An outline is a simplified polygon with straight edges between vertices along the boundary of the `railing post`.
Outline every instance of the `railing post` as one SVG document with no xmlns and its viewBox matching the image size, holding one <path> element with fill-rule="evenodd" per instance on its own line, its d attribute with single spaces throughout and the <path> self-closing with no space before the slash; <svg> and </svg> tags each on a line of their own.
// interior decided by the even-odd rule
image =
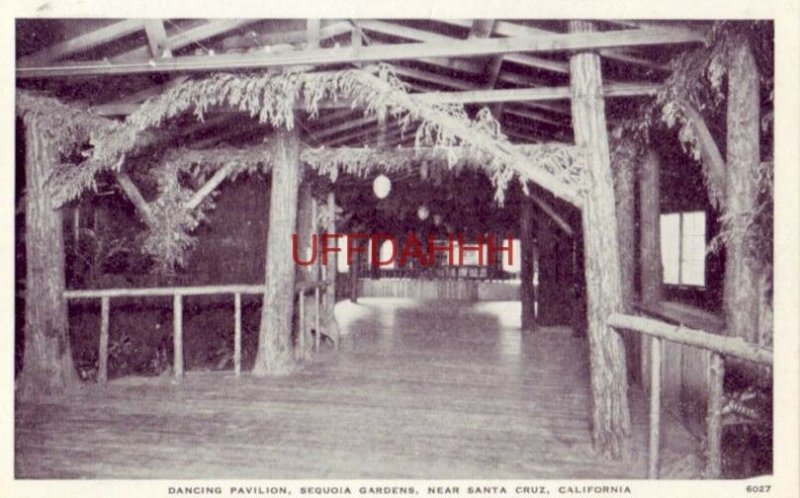
<svg viewBox="0 0 800 498">
<path fill-rule="evenodd" d="M 661 399 L 661 339 L 655 337 L 651 337 L 651 356 L 650 397 L 649 430 L 649 449 L 648 472 L 648 478 L 653 479 L 658 478 L 659 468 L 660 419 Z"/>
<path fill-rule="evenodd" d="M 321 331 L 320 328 L 320 291 L 319 287 L 315 287 L 314 294 L 315 292 L 315 330 L 316 332 L 314 340 L 314 347 L 316 352 L 319 352 Z"/>
<path fill-rule="evenodd" d="M 98 383 L 106 383 L 108 378 L 108 367 L 109 326 L 110 302 L 109 297 L 101 297 L 101 321 L 98 354 Z"/>
<path fill-rule="evenodd" d="M 182 337 L 183 333 L 182 320 L 182 295 L 175 293 L 173 300 L 173 374 L 176 379 L 182 378 L 184 374 L 183 353 L 183 342 Z"/>
<path fill-rule="evenodd" d="M 720 477 L 722 464 L 721 459 L 722 416 L 721 414 L 722 410 L 724 382 L 724 363 L 720 354 L 713 352 L 709 352 L 710 356 L 709 361 L 709 389 L 707 419 L 707 429 L 708 459 L 706 473 L 707 478 L 715 479 Z"/>
<path fill-rule="evenodd" d="M 302 290 L 298 292 L 298 314 L 299 316 L 298 321 L 299 329 L 297 342 L 298 346 L 295 351 L 295 360 L 305 357 L 305 333 L 304 298 L 305 296 Z M 298 357 L 298 349 L 300 353 Z"/>
<path fill-rule="evenodd" d="M 234 333 L 234 355 L 233 359 L 234 365 L 234 372 L 236 377 L 239 377 L 241 373 L 241 341 L 242 337 L 241 320 L 241 293 L 234 293 L 234 306 L 235 310 L 234 317 L 235 324 Z"/>
</svg>

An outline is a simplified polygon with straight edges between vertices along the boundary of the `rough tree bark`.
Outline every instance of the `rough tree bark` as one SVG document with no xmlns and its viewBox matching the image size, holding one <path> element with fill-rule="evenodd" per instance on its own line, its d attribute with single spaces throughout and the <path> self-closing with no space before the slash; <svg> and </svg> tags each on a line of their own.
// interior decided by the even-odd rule
<svg viewBox="0 0 800 498">
<path fill-rule="evenodd" d="M 47 138 L 48 130 L 37 115 L 29 114 L 25 120 L 26 157 L 25 162 L 26 187 L 25 204 L 25 242 L 27 267 L 25 293 L 25 344 L 22 370 L 18 385 L 20 399 L 34 399 L 63 393 L 78 380 L 73 364 L 69 341 L 67 304 L 63 294 L 65 290 L 65 259 L 63 235 L 62 212 L 54 208 L 46 182 L 58 158 L 57 152 Z"/>
<path fill-rule="evenodd" d="M 563 264 L 564 255 L 559 253 L 559 246 L 558 235 L 549 220 L 543 220 L 535 225 L 539 264 L 538 314 L 536 319 L 541 326 L 562 325 L 566 323 L 563 319 L 570 311 L 562 309 L 568 299 L 564 298 L 569 295 L 571 291 L 568 284 L 560 279 L 559 267 Z"/>
<path fill-rule="evenodd" d="M 585 246 L 585 267 L 588 301 L 588 334 L 590 350 L 591 384 L 593 399 L 593 439 L 596 450 L 609 457 L 620 458 L 626 455 L 629 444 L 630 418 L 627 394 L 627 379 L 624 348 L 621 338 L 608 324 L 608 317 L 622 308 L 620 263 L 612 176 L 603 95 L 600 56 L 592 53 L 578 53 L 570 57 L 571 102 L 572 118 L 576 144 L 587 151 L 589 188 L 583 200 L 582 221 Z M 592 24 L 584 21 L 570 21 L 570 32 L 591 32 Z"/>
<path fill-rule="evenodd" d="M 534 265 L 534 235 L 533 204 L 530 198 L 524 195 L 521 201 L 520 226 L 520 238 L 521 258 L 520 275 L 521 281 L 520 290 L 521 312 L 521 324 L 522 330 L 531 331 L 535 330 L 535 291 L 533 283 Z"/>
<path fill-rule="evenodd" d="M 635 247 L 635 169 L 632 161 L 622 158 L 612 165 L 616 208 L 616 215 L 618 231 L 618 243 L 620 251 L 621 289 L 622 308 L 627 315 L 633 311 L 635 298 L 635 268 L 636 260 Z M 638 381 L 638 371 L 642 337 L 639 333 L 632 331 L 624 331 L 622 335 L 624 339 L 628 374 L 631 381 Z"/>
<path fill-rule="evenodd" d="M 310 182 L 301 179 L 298 196 L 298 206 L 296 228 L 298 257 L 304 262 L 310 260 L 311 237 L 314 223 L 312 206 L 313 202 L 312 190 Z M 311 337 L 307 333 L 314 311 L 312 306 L 308 306 L 309 302 L 305 301 L 304 315 L 301 322 L 305 325 L 305 330 L 296 329 L 294 337 L 295 360 L 309 360 L 310 356 Z M 316 264 L 307 266 L 296 265 L 295 281 L 306 281 L 315 280 L 314 271 Z M 299 165 L 301 170 L 305 169 L 305 165 Z M 307 299 L 305 294 L 298 299 Z"/>
<path fill-rule="evenodd" d="M 276 160 L 271 173 L 272 180 L 270 197 L 269 222 L 265 279 L 266 286 L 262 309 L 258 351 L 253 371 L 255 376 L 264 376 L 270 374 L 284 374 L 290 372 L 293 364 L 291 339 L 295 277 L 295 267 L 292 257 L 292 234 L 296 225 L 298 196 L 300 173 L 300 142 L 297 127 L 290 131 L 281 130 L 275 131 Z"/>
<path fill-rule="evenodd" d="M 743 37 L 732 52 L 728 70 L 727 141 L 726 214 L 735 226 L 734 237 L 726 246 L 724 293 L 726 328 L 728 334 L 753 342 L 758 342 L 759 292 L 758 284 L 761 267 L 748 246 L 753 232 L 751 226 L 743 227 L 741 222 L 756 212 L 758 187 L 756 173 L 760 160 L 759 110 L 760 110 L 758 69 L 749 43 Z"/>
<path fill-rule="evenodd" d="M 641 280 L 641 301 L 647 305 L 655 305 L 663 299 L 663 272 L 660 248 L 660 162 L 657 154 L 653 150 L 649 150 L 644 157 L 640 169 L 639 185 L 640 209 L 640 254 Z"/>
</svg>

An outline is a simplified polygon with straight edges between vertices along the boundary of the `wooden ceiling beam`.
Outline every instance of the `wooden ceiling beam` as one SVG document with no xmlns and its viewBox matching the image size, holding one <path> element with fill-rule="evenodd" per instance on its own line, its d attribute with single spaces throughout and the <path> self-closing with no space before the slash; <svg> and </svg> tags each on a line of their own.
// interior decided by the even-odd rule
<svg viewBox="0 0 800 498">
<path fill-rule="evenodd" d="M 544 123 L 560 127 L 570 127 L 570 122 L 559 122 L 541 113 L 527 109 L 521 108 L 506 108 L 503 109 L 503 113 L 525 119 Z"/>
<path fill-rule="evenodd" d="M 325 146 L 339 146 L 359 139 L 371 142 L 375 142 L 376 146 L 380 140 L 383 130 L 377 125 L 366 129 L 358 129 L 325 142 Z M 385 137 L 387 145 L 392 138 L 393 139 L 402 134 L 402 126 L 398 123 L 392 123 L 387 126 L 385 131 L 386 135 Z"/>
<path fill-rule="evenodd" d="M 463 80 L 447 76 L 399 65 L 393 65 L 392 68 L 397 75 L 407 77 L 457 90 L 469 90 L 476 89 L 474 85 Z"/>
<path fill-rule="evenodd" d="M 327 138 L 333 137 L 345 131 L 372 123 L 377 121 L 377 116 L 371 115 L 372 116 L 367 116 L 357 119 L 343 122 L 337 125 L 313 134 L 315 138 L 320 141 L 323 141 Z"/>
<path fill-rule="evenodd" d="M 571 99 L 571 91 L 568 86 L 561 87 L 548 87 L 478 90 L 443 92 L 412 93 L 411 97 L 427 103 L 484 104 L 507 102 L 514 102 L 530 106 L 537 105 L 544 109 L 564 114 L 560 108 L 541 104 L 545 102 Z M 661 88 L 661 84 L 645 82 L 619 83 L 604 85 L 604 95 L 609 98 L 652 96 Z M 134 111 L 139 105 L 135 103 L 121 104 L 112 103 L 94 107 L 92 111 L 100 115 L 123 115 Z M 352 126 L 347 124 L 359 122 L 364 124 L 376 118 L 366 117 L 321 130 L 323 136 L 331 136 Z M 329 109 L 337 108 L 346 109 L 349 115 L 352 102 L 348 99 L 340 99 L 336 101 L 321 101 L 318 107 Z M 221 108 L 218 112 L 229 113 L 237 113 L 238 111 Z M 334 119 L 326 117 L 323 122 L 330 122 Z"/>
<path fill-rule="evenodd" d="M 413 96 L 418 99 L 427 102 L 465 104 L 504 102 L 539 101 L 558 100 L 567 100 L 571 98 L 571 87 L 564 86 L 562 87 L 550 87 L 480 90 L 457 92 L 432 92 Z M 621 83 L 604 85 L 603 94 L 607 97 L 622 97 L 654 95 L 662 85 L 648 82 L 649 83 Z"/>
<path fill-rule="evenodd" d="M 116 22 L 104 27 L 67 40 L 44 49 L 31 55 L 20 58 L 17 62 L 18 66 L 22 67 L 37 66 L 51 63 L 57 60 L 115 40 L 142 30 L 144 26 L 144 21 L 140 19 L 134 19 Z"/>
<path fill-rule="evenodd" d="M 33 67 L 18 67 L 16 73 L 18 78 L 37 78 L 96 75 L 156 73 L 183 71 L 204 71 L 265 68 L 304 65 L 326 65 L 359 62 L 373 62 L 416 59 L 422 54 L 429 58 L 448 57 L 478 57 L 521 52 L 555 52 L 598 49 L 627 46 L 698 43 L 705 39 L 702 35 L 690 31 L 666 29 L 641 29 L 585 33 L 554 33 L 533 38 L 502 38 L 459 40 L 452 40 L 448 42 L 399 44 L 361 47 L 356 51 L 351 47 L 320 48 L 273 53 L 224 54 L 212 56 L 187 56 L 153 60 L 143 63 L 109 64 L 99 61 L 67 63 Z"/>
<path fill-rule="evenodd" d="M 257 21 L 252 19 L 247 20 L 237 19 L 228 19 L 224 20 L 213 20 L 181 31 L 171 36 L 168 36 L 164 43 L 165 50 L 176 51 L 187 46 L 240 28 Z M 150 60 L 152 57 L 149 47 L 139 47 L 115 56 L 110 59 L 110 63 L 121 63 L 142 62 Z"/>
<path fill-rule="evenodd" d="M 535 37 L 552 35 L 554 32 L 510 22 L 498 22 L 495 29 L 496 33 L 504 36 L 517 37 Z M 617 49 L 609 48 L 599 50 L 599 53 L 606 58 L 622 62 L 660 69 L 668 69 L 666 66 L 629 55 Z M 645 30 L 667 30 L 674 29 L 676 36 L 690 36 L 695 35 L 702 39 L 705 36 L 694 31 L 681 28 L 676 28 L 660 26 L 651 26 L 648 28 L 638 28 Z M 563 62 L 563 67 L 568 74 L 568 65 Z M 562 64 L 557 62 L 558 66 L 552 66 L 554 69 Z M 637 31 L 637 29 L 630 29 L 625 31 Z M 520 59 L 519 63 L 528 65 Z M 532 60 L 530 65 L 536 64 Z"/>
<path fill-rule="evenodd" d="M 92 107 L 90 111 L 98 115 L 105 116 L 118 116 L 130 114 L 136 110 L 140 104 L 148 98 L 158 95 L 187 80 L 188 76 L 181 75 L 161 85 L 154 85 L 111 102 Z"/>
<path fill-rule="evenodd" d="M 157 19 L 150 19 L 145 21 L 144 26 L 147 37 L 149 47 L 151 56 L 156 58 L 163 57 L 171 57 L 171 51 L 167 44 L 167 34 L 164 25 L 163 20 Z"/>
</svg>

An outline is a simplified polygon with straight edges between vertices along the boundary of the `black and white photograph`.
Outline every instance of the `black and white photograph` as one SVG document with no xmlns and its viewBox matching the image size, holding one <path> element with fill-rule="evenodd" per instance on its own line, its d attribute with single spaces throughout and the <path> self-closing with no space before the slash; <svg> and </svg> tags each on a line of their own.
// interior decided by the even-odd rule
<svg viewBox="0 0 800 498">
<path fill-rule="evenodd" d="M 788 25 L 775 17 L 719 12 L 689 18 L 586 14 L 543 16 L 532 9 L 430 12 L 385 16 L 324 9 L 317 15 L 281 15 L 263 5 L 263 15 L 241 16 L 222 5 L 164 13 L 84 15 L 43 3 L 5 21 L 14 56 L 9 62 L 7 200 L 7 320 L 14 330 L 7 341 L 8 455 L 13 498 L 48 482 L 150 482 L 138 496 L 440 495 L 527 496 L 643 496 L 682 482 L 684 496 L 708 495 L 685 482 L 716 483 L 726 496 L 797 496 L 797 466 L 797 314 L 797 153 L 796 102 L 780 100 L 781 70 L 798 59 L 776 57 L 779 35 Z M 50 486 L 41 496 L 63 496 Z"/>
</svg>

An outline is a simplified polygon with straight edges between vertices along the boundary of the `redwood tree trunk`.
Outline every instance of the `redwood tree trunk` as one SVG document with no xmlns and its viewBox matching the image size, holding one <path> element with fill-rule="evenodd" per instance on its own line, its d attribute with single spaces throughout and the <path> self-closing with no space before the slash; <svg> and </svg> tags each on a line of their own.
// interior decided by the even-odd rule
<svg viewBox="0 0 800 498">
<path fill-rule="evenodd" d="M 27 266 L 25 290 L 25 345 L 22 370 L 19 380 L 19 397 L 29 399 L 62 393 L 77 381 L 69 342 L 67 304 L 63 294 L 65 290 L 65 261 L 62 218 L 62 212 L 54 208 L 46 181 L 57 160 L 57 152 L 47 139 L 47 129 L 36 115 L 27 115 L 25 132 L 26 148 L 25 172 L 26 178 L 25 215 L 25 241 Z"/>
<path fill-rule="evenodd" d="M 634 308 L 635 292 L 635 266 L 636 262 L 635 247 L 635 171 L 632 160 L 627 157 L 619 157 L 612 166 L 614 178 L 614 188 L 616 204 L 616 215 L 618 230 L 618 242 L 620 250 L 621 289 L 622 309 L 626 314 L 630 314 Z M 623 331 L 622 335 L 624 340 L 628 373 L 630 381 L 638 381 L 637 375 L 642 336 L 638 333 L 633 331 Z"/>
<path fill-rule="evenodd" d="M 535 291 L 533 283 L 534 269 L 534 242 L 533 209 L 532 201 L 525 195 L 521 201 L 520 226 L 520 241 L 521 255 L 520 278 L 521 324 L 522 330 L 531 331 L 535 330 Z"/>
<path fill-rule="evenodd" d="M 602 80 L 599 54 L 579 53 L 570 57 L 570 75 L 572 91 L 571 108 L 576 144 L 587 151 L 589 188 L 583 202 L 582 219 L 585 247 L 584 253 L 588 303 L 588 334 L 590 351 L 591 385 L 593 397 L 593 437 L 595 448 L 607 456 L 619 459 L 626 454 L 630 432 L 630 418 L 627 394 L 627 379 L 624 348 L 620 336 L 607 323 L 608 317 L 622 308 L 620 263 L 612 176 L 602 86 Z M 592 25 L 584 21 L 570 21 L 570 31 L 575 32 L 592 32 Z"/>
<path fill-rule="evenodd" d="M 746 40 L 741 39 L 731 56 L 728 74 L 727 134 L 726 212 L 735 226 L 756 212 L 758 186 L 755 173 L 759 166 L 760 159 L 759 110 L 760 106 L 758 69 L 751 49 Z M 757 260 L 749 249 L 753 228 L 749 226 L 741 231 L 735 229 L 734 236 L 726 246 L 724 294 L 724 303 L 727 334 L 752 342 L 758 342 L 759 292 L 759 277 L 761 269 Z"/>
<path fill-rule="evenodd" d="M 663 272 L 660 248 L 660 161 L 655 151 L 651 150 L 646 153 L 641 166 L 639 182 L 640 214 L 640 256 L 641 278 L 641 301 L 646 304 L 657 304 L 663 299 Z"/>
<path fill-rule="evenodd" d="M 276 153 L 276 160 L 271 173 L 272 179 L 270 199 L 265 280 L 266 288 L 263 301 L 259 339 L 259 347 L 253 371 L 254 375 L 282 374 L 290 372 L 293 364 L 291 339 L 295 277 L 295 267 L 292 256 L 292 234 L 296 225 L 300 170 L 298 129 L 290 131 L 280 130 L 275 133 Z"/>
</svg>

